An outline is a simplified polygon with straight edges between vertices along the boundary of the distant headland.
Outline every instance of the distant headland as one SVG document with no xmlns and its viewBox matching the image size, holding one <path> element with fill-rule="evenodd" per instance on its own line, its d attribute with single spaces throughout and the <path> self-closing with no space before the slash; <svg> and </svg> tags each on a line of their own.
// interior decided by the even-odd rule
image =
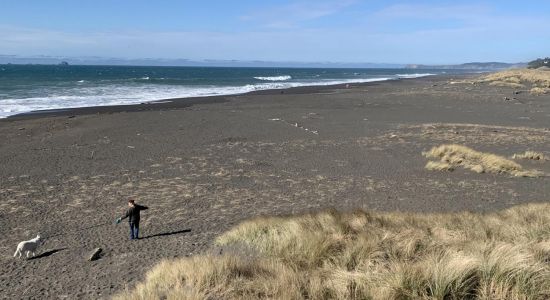
<svg viewBox="0 0 550 300">
<path fill-rule="evenodd" d="M 526 67 L 527 63 L 480 62 L 476 62 L 460 64 L 434 65 L 416 64 L 379 63 L 359 62 L 309 62 L 279 61 L 281 62 L 253 60 L 249 61 L 239 60 L 213 60 L 209 59 L 201 60 L 150 58 L 134 59 L 99 57 L 78 57 L 34 56 L 0 55 L 0 64 L 34 64 L 57 65 L 99 65 L 144 66 L 178 66 L 201 67 L 253 67 L 306 68 L 366 68 L 413 69 L 463 69 L 486 70 L 496 70 L 521 67 Z"/>
</svg>

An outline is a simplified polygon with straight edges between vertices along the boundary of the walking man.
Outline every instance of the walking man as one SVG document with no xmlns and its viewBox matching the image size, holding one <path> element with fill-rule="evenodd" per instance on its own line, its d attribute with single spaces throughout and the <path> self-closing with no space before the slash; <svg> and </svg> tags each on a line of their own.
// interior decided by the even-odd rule
<svg viewBox="0 0 550 300">
<path fill-rule="evenodd" d="M 139 227 L 140 215 L 140 211 L 148 209 L 148 207 L 136 204 L 134 200 L 131 199 L 127 201 L 129 207 L 126 212 L 125 215 L 116 219 L 116 224 L 119 224 L 123 219 L 128 218 L 129 222 L 130 230 L 130 240 L 139 239 Z"/>
</svg>

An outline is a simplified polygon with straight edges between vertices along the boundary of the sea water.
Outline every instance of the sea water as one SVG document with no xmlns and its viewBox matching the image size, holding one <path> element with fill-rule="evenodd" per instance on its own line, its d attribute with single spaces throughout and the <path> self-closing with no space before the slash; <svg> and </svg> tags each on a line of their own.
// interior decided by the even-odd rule
<svg viewBox="0 0 550 300">
<path fill-rule="evenodd" d="M 335 84 L 368 82 L 420 77 L 444 73 L 454 71 L 446 70 L 430 70 L 392 69 L 276 68 L 185 67 L 108 66 L 18 65 L 0 65 L 0 118 L 40 110 L 132 104 L 174 98 L 239 94 L 258 90 L 279 89 L 302 86 L 331 85 Z"/>
</svg>

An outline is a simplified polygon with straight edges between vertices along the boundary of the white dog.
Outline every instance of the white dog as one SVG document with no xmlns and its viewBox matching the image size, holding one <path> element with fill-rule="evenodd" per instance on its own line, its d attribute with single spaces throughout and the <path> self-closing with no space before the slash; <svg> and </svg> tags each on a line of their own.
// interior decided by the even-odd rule
<svg viewBox="0 0 550 300">
<path fill-rule="evenodd" d="M 40 234 L 39 233 L 36 237 L 28 241 L 23 241 L 18 244 L 16 251 L 14 254 L 15 258 L 18 254 L 20 258 L 23 252 L 25 252 L 28 259 L 30 253 L 32 253 L 34 258 L 35 254 L 35 253 L 39 245 L 40 246 L 43 242 L 43 241 L 40 236 Z"/>
</svg>

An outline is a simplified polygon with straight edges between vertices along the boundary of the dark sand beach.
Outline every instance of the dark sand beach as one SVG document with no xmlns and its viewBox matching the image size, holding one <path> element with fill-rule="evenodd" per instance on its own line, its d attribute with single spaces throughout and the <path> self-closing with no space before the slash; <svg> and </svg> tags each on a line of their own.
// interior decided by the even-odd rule
<svg viewBox="0 0 550 300">
<path fill-rule="evenodd" d="M 511 88 L 461 82 L 473 75 L 461 76 L 440 76 L 344 86 L 312 87 L 265 91 L 241 95 L 191 99 L 176 99 L 140 105 L 77 109 L 36 113 L 0 120 L 0 298 L 11 299 L 102 299 L 135 285 L 151 267 L 163 259 L 188 256 L 207 251 L 215 237 L 245 219 L 262 215 L 288 215 L 334 208 L 343 211 L 358 209 L 385 211 L 437 212 L 473 211 L 489 212 L 524 203 L 547 202 L 550 190 L 548 177 L 530 178 L 512 177 L 502 174 L 479 174 L 461 169 L 451 172 L 428 171 L 422 152 L 441 144 L 455 143 L 508 157 L 516 153 L 533 150 L 549 154 L 550 138 L 550 100 L 548 95 L 537 96 Z M 127 223 L 114 225 L 113 220 L 123 212 L 130 197 L 151 209 L 142 213 L 141 240 L 130 242 Z M 34 237 L 38 231 L 48 237 L 37 258 L 29 260 L 12 258 L 17 243 Z M 521 166 L 550 173 L 550 162 L 520 160 Z M 86 260 L 96 246 L 103 248 L 103 257 L 92 262 Z"/>
</svg>

